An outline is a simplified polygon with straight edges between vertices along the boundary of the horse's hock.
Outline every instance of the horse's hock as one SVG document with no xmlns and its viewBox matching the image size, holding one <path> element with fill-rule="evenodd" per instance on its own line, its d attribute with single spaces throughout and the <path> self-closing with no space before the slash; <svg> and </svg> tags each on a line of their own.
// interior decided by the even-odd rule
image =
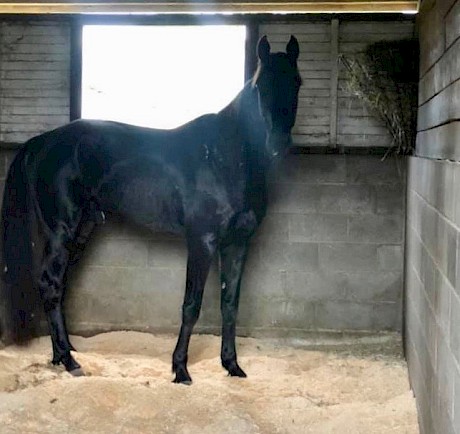
<svg viewBox="0 0 460 434">
<path fill-rule="evenodd" d="M 290 155 L 271 179 L 269 209 L 265 219 L 252 241 L 243 280 L 238 325 L 240 333 L 251 336 L 303 336 L 319 330 L 381 331 L 401 329 L 401 298 L 403 283 L 404 165 L 400 165 L 392 158 L 382 162 L 378 156 L 329 155 Z M 99 236 L 93 241 L 84 257 L 82 265 L 70 285 L 67 301 L 74 308 L 68 311 L 70 327 L 74 333 L 87 333 L 115 329 L 127 329 L 176 332 L 180 324 L 180 312 L 185 278 L 186 252 L 184 240 L 142 231 L 123 225 L 109 223 L 99 228 Z M 202 313 L 196 328 L 201 331 L 220 332 L 220 285 L 215 266 L 206 284 Z"/>
</svg>

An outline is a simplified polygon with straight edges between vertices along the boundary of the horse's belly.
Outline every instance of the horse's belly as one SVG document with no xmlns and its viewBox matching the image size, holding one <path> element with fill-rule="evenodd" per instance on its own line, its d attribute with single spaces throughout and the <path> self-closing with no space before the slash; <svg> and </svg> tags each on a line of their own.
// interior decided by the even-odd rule
<svg viewBox="0 0 460 434">
<path fill-rule="evenodd" d="M 181 191 L 176 181 L 159 169 L 156 173 L 139 173 L 130 177 L 118 176 L 105 184 L 101 190 L 102 201 L 107 200 L 107 206 L 110 211 L 117 213 L 134 222 L 155 231 L 175 233 L 183 233 L 183 211 Z"/>
</svg>

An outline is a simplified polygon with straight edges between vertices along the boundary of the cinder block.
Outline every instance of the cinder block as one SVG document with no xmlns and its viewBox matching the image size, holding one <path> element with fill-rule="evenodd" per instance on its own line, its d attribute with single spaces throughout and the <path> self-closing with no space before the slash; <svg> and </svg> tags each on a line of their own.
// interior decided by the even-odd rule
<svg viewBox="0 0 460 434">
<path fill-rule="evenodd" d="M 285 287 L 283 271 L 277 270 L 271 270 L 261 266 L 260 263 L 253 266 L 245 267 L 241 285 L 241 291 L 247 293 L 251 298 L 257 295 L 264 296 L 282 297 L 286 291 L 290 289 Z"/>
<path fill-rule="evenodd" d="M 405 185 L 402 183 L 400 184 L 383 184 L 375 187 L 376 204 L 376 213 L 379 214 L 401 215 L 404 214 Z"/>
<path fill-rule="evenodd" d="M 248 259 L 248 267 L 256 266 L 260 269 L 280 270 L 293 271 L 297 270 L 308 271 L 315 271 L 318 267 L 318 244 L 314 243 L 290 243 L 264 240 L 263 242 L 259 242 L 251 243 L 252 252 Z"/>
<path fill-rule="evenodd" d="M 346 182 L 346 156 L 340 155 L 311 155 L 289 155 L 284 161 L 282 166 L 276 175 L 276 179 L 280 182 L 292 182 L 312 184 L 339 183 Z"/>
<path fill-rule="evenodd" d="M 257 230 L 253 238 L 255 240 L 261 240 L 265 239 L 270 240 L 285 241 L 289 241 L 289 224 L 290 214 L 280 213 L 270 213 L 266 215 L 260 226 Z"/>
<path fill-rule="evenodd" d="M 450 346 L 453 354 L 458 364 L 460 364 L 460 310 L 460 299 L 456 294 L 452 294 L 451 299 L 451 309 L 450 332 Z"/>
<path fill-rule="evenodd" d="M 296 183 L 278 183 L 269 185 L 269 207 L 267 211 L 269 214 L 276 213 L 295 213 L 301 214 L 317 212 L 319 200 L 319 192 L 316 186 Z"/>
<path fill-rule="evenodd" d="M 347 241 L 347 216 L 338 214 L 314 214 L 312 215 L 289 215 L 288 221 L 289 229 L 289 240 L 293 242 L 302 242 Z"/>
<path fill-rule="evenodd" d="M 404 267 L 404 262 L 403 245 L 383 245 L 378 247 L 377 252 L 380 270 L 389 271 L 402 271 Z"/>
<path fill-rule="evenodd" d="M 440 326 L 440 330 L 445 339 L 449 340 L 451 315 L 450 311 L 451 305 L 451 299 L 454 289 L 450 283 L 438 269 L 435 277 L 436 281 L 435 283 L 436 291 L 435 289 L 434 308 L 437 321 Z"/>
<path fill-rule="evenodd" d="M 285 296 L 289 299 L 294 298 L 303 299 L 308 301 L 341 300 L 345 299 L 346 292 L 346 288 L 348 284 L 348 277 L 346 273 L 342 272 L 336 272 L 321 270 L 316 272 L 288 271 L 285 276 L 286 281 L 284 291 Z"/>
<path fill-rule="evenodd" d="M 368 243 L 401 243 L 403 236 L 403 229 L 402 216 L 395 216 L 361 215 L 363 216 L 353 216 L 348 218 L 348 222 L 349 232 L 348 236 L 349 241 Z"/>
<path fill-rule="evenodd" d="M 321 269 L 328 270 L 353 272 L 360 271 L 375 271 L 378 267 L 377 250 L 378 246 L 371 244 L 352 244 L 348 243 L 334 244 L 328 244 L 324 243 L 319 245 L 319 261 Z"/>
<path fill-rule="evenodd" d="M 370 303 L 362 303 L 338 301 L 328 301 L 326 302 L 321 302 L 316 305 L 315 316 L 315 323 L 316 327 L 324 329 L 355 330 L 372 330 L 374 321 L 373 318 L 373 305 Z"/>
<path fill-rule="evenodd" d="M 455 430 L 455 434 L 460 434 L 460 370 L 457 366 L 455 377 L 454 375 L 454 398 L 453 407 L 454 405 L 453 414 L 453 421 L 452 425 L 453 425 Z"/>
<path fill-rule="evenodd" d="M 287 328 L 308 329 L 312 328 L 314 324 L 314 311 L 315 307 L 314 304 L 302 299 L 284 299 L 275 304 L 274 316 L 271 322 L 272 326 Z"/>
<path fill-rule="evenodd" d="M 85 262 L 91 265 L 106 266 L 142 267 L 147 266 L 148 260 L 148 243 L 142 240 L 122 239 L 114 239 L 100 238 L 92 247 Z"/>
<path fill-rule="evenodd" d="M 351 156 L 346 160 L 347 174 L 347 182 L 351 183 L 370 184 L 368 185 L 376 184 L 399 183 L 404 182 L 406 166 L 405 160 L 393 158 L 387 158 L 383 162 L 379 156 L 372 157 L 370 156 Z"/>
<path fill-rule="evenodd" d="M 171 269 L 160 269 L 146 268 L 144 269 L 126 269 L 122 276 L 122 287 L 126 294 L 143 294 L 146 298 L 150 298 L 154 299 L 156 303 L 163 303 L 172 298 L 181 304 L 185 291 L 186 274 L 185 269 L 181 270 Z"/>
<path fill-rule="evenodd" d="M 346 286 L 346 297 L 351 300 L 355 301 L 384 302 L 396 302 L 401 299 L 403 279 L 403 272 L 364 271 L 357 273 L 346 273 L 347 277 Z"/>
<path fill-rule="evenodd" d="M 453 415 L 454 389 L 454 382 L 457 373 L 454 359 L 449 347 L 447 337 L 444 330 L 443 331 L 440 327 L 437 339 L 437 358 L 436 381 L 437 388 L 435 392 L 438 398 L 439 407 L 443 408 L 447 417 L 451 420 Z"/>
<path fill-rule="evenodd" d="M 318 210 L 321 213 L 352 214 L 370 214 L 374 213 L 374 198 L 371 187 L 368 185 L 322 185 L 318 187 L 319 201 Z"/>
<path fill-rule="evenodd" d="M 173 240 L 157 240 L 148 242 L 148 266 L 156 268 L 166 268 L 178 270 L 185 269 L 187 264 L 187 250 L 185 241 Z"/>
<path fill-rule="evenodd" d="M 374 304 L 373 309 L 373 319 L 372 330 L 401 330 L 402 324 L 402 309 L 401 304 L 398 300 L 398 302 L 382 302 Z"/>
<path fill-rule="evenodd" d="M 411 264 L 420 278 L 423 274 L 422 263 L 423 252 L 424 248 L 419 237 L 413 228 L 409 227 L 406 233 L 406 247 L 405 258 L 406 264 Z"/>
</svg>

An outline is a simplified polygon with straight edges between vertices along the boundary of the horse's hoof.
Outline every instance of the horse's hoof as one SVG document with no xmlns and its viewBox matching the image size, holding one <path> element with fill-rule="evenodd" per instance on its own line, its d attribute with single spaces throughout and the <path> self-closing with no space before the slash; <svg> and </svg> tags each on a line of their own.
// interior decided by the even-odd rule
<svg viewBox="0 0 460 434">
<path fill-rule="evenodd" d="M 176 378 L 172 382 L 176 384 L 180 384 L 188 386 L 192 385 L 192 380 L 183 380 L 181 381 Z"/>
<path fill-rule="evenodd" d="M 231 362 L 233 363 L 226 364 L 223 366 L 227 369 L 228 373 L 228 376 L 236 377 L 245 378 L 247 377 L 246 373 L 242 370 L 236 362 Z"/>
<path fill-rule="evenodd" d="M 84 371 L 80 368 L 75 368 L 75 369 L 68 371 L 72 376 L 76 377 L 85 376 L 85 375 Z"/>
</svg>

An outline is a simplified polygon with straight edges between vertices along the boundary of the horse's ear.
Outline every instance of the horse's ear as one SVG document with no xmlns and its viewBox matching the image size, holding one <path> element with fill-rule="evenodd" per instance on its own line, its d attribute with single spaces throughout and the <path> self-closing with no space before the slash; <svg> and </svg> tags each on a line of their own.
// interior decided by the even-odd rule
<svg viewBox="0 0 460 434">
<path fill-rule="evenodd" d="M 299 45 L 297 40 L 292 34 L 286 48 L 286 52 L 288 57 L 293 63 L 297 61 L 299 54 Z"/>
<path fill-rule="evenodd" d="M 270 53 L 270 45 L 269 43 L 266 35 L 262 36 L 264 37 L 261 37 L 258 43 L 257 48 L 257 52 L 258 56 L 262 63 L 266 63 L 268 60 Z"/>
</svg>

